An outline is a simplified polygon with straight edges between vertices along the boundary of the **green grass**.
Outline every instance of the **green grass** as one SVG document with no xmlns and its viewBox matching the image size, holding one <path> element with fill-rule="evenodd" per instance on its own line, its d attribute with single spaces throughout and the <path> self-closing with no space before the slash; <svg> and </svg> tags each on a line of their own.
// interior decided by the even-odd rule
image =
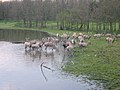
<svg viewBox="0 0 120 90">
<path fill-rule="evenodd" d="M 87 78 L 91 80 L 96 80 L 103 83 L 105 89 L 110 90 L 119 90 L 120 88 L 120 40 L 119 40 L 114 43 L 110 45 L 111 44 L 106 43 L 105 38 L 101 38 L 103 39 L 97 40 L 93 39 L 91 40 L 92 44 L 86 48 L 81 49 L 79 48 L 75 48 L 74 57 L 73 56 L 72 61 L 67 64 L 66 65 L 64 69 L 66 72 L 71 73 L 77 76 L 82 75 L 87 75 Z"/>
<path fill-rule="evenodd" d="M 74 57 L 72 58 L 72 62 L 67 63 L 63 69 L 65 71 L 69 73 L 71 73 L 75 75 L 75 76 L 84 75 L 86 76 L 87 74 L 87 78 L 91 80 L 96 80 L 103 83 L 105 89 L 110 90 L 120 90 L 120 40 L 118 40 L 114 43 L 110 45 L 111 44 L 106 43 L 105 38 L 97 39 L 93 39 L 93 38 L 90 40 L 92 44 L 89 46 L 85 48 L 81 49 L 77 47 L 74 50 Z M 5 22 L 0 22 L 0 29 L 5 29 L 26 30 L 38 30 L 47 32 L 51 34 L 55 34 L 57 33 L 62 34 L 64 32 L 69 32 L 71 35 L 74 31 L 62 30 L 55 29 L 49 28 L 43 28 L 45 29 L 35 28 L 31 28 L 19 27 L 20 22 L 11 22 L 3 23 Z M 50 28 L 53 25 L 55 26 L 57 24 L 49 22 L 47 23 Z M 76 31 L 76 32 L 80 32 L 78 31 Z"/>
</svg>

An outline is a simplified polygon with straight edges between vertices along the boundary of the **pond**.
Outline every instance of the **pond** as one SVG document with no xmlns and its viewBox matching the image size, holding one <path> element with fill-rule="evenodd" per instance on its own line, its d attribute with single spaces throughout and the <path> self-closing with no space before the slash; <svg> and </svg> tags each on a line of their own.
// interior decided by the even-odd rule
<svg viewBox="0 0 120 90">
<path fill-rule="evenodd" d="M 54 50 L 52 53 L 51 50 L 48 50 L 48 52 L 40 51 L 27 51 L 27 53 L 24 49 L 24 44 L 21 43 L 17 44 L 11 42 L 16 41 L 22 41 L 26 38 L 24 37 L 29 37 L 33 39 L 39 39 L 42 37 L 50 36 L 47 33 L 35 31 L 31 31 L 13 30 L 0 30 L 0 73 L 0 90 L 94 90 L 94 89 L 98 90 L 102 90 L 101 88 L 96 86 L 94 83 L 90 84 L 84 81 L 83 78 L 78 77 L 80 78 L 79 79 L 71 75 L 67 74 L 63 71 L 62 72 L 61 66 L 62 66 L 65 59 L 64 60 L 65 57 L 61 47 L 60 46 L 61 50 L 60 52 Z"/>
</svg>

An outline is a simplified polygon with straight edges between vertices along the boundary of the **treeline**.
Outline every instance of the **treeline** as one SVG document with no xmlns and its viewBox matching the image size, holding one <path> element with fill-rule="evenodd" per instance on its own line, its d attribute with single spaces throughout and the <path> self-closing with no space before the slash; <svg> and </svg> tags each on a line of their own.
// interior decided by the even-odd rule
<svg viewBox="0 0 120 90">
<path fill-rule="evenodd" d="M 120 0 L 12 0 L 14 1 L 0 2 L 0 20 L 6 20 L 4 21 L 11 20 L 22 21 L 23 26 L 26 27 L 36 27 L 43 28 L 47 27 L 47 22 L 50 21 L 54 21 L 57 23 L 56 27 L 62 30 L 77 30 L 86 31 L 105 32 L 116 33 L 120 33 Z"/>
</svg>

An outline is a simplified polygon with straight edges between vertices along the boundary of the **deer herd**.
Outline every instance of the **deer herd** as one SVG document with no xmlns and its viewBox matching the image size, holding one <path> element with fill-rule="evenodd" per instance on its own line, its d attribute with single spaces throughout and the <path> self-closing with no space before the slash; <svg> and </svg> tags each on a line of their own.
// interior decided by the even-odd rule
<svg viewBox="0 0 120 90">
<path fill-rule="evenodd" d="M 26 38 L 24 45 L 25 45 L 25 50 L 42 50 L 44 49 L 47 53 L 47 49 L 50 48 L 51 48 L 52 52 L 54 49 L 58 50 L 58 44 L 61 47 L 63 47 L 64 51 L 70 51 L 74 49 L 74 47 L 76 47 L 83 48 L 88 46 L 92 44 L 91 40 L 90 42 L 91 38 L 95 39 L 99 39 L 98 40 L 102 38 L 103 36 L 105 40 L 106 38 L 106 42 L 110 44 L 114 43 L 115 40 L 119 38 L 120 38 L 120 34 L 114 35 L 108 33 L 106 34 L 96 34 L 92 35 L 81 33 L 77 33 L 75 32 L 71 35 L 67 33 L 63 33 L 62 35 L 59 35 L 57 32 L 56 36 L 52 37 L 43 38 L 40 40 L 34 39 L 36 40 L 30 40 L 30 38 Z"/>
</svg>

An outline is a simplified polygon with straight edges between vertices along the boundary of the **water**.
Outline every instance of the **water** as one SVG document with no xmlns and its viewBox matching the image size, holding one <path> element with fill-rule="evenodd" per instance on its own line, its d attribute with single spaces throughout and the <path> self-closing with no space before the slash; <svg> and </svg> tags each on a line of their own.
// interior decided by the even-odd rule
<svg viewBox="0 0 120 90">
<path fill-rule="evenodd" d="M 97 85 L 91 85 L 83 81 L 82 78 L 79 78 L 79 83 L 76 78 L 63 72 L 61 68 L 64 58 L 64 54 L 62 51 L 58 52 L 54 50 L 53 52 L 50 50 L 49 49 L 47 53 L 43 51 L 39 52 L 40 51 L 34 52 L 25 52 L 24 48 L 24 44 L 14 44 L 10 42 L 2 41 L 0 41 L 0 90 L 102 90 L 99 88 L 95 86 Z M 48 68 L 42 67 L 42 72 L 41 70 L 41 64 L 44 62 L 43 66 L 45 66 Z M 51 68 L 53 70 L 50 70 Z M 54 70 L 56 71 L 51 71 Z M 50 69 L 48 69 L 49 67 Z"/>
<path fill-rule="evenodd" d="M 41 32 L 37 30 L 36 31 L 30 30 L 4 30 L 0 29 L 0 40 L 1 40 L 5 41 L 3 40 L 8 41 L 24 41 L 25 39 L 25 38 L 29 37 L 31 39 L 41 39 L 43 37 L 51 36 L 46 32 Z"/>
</svg>

